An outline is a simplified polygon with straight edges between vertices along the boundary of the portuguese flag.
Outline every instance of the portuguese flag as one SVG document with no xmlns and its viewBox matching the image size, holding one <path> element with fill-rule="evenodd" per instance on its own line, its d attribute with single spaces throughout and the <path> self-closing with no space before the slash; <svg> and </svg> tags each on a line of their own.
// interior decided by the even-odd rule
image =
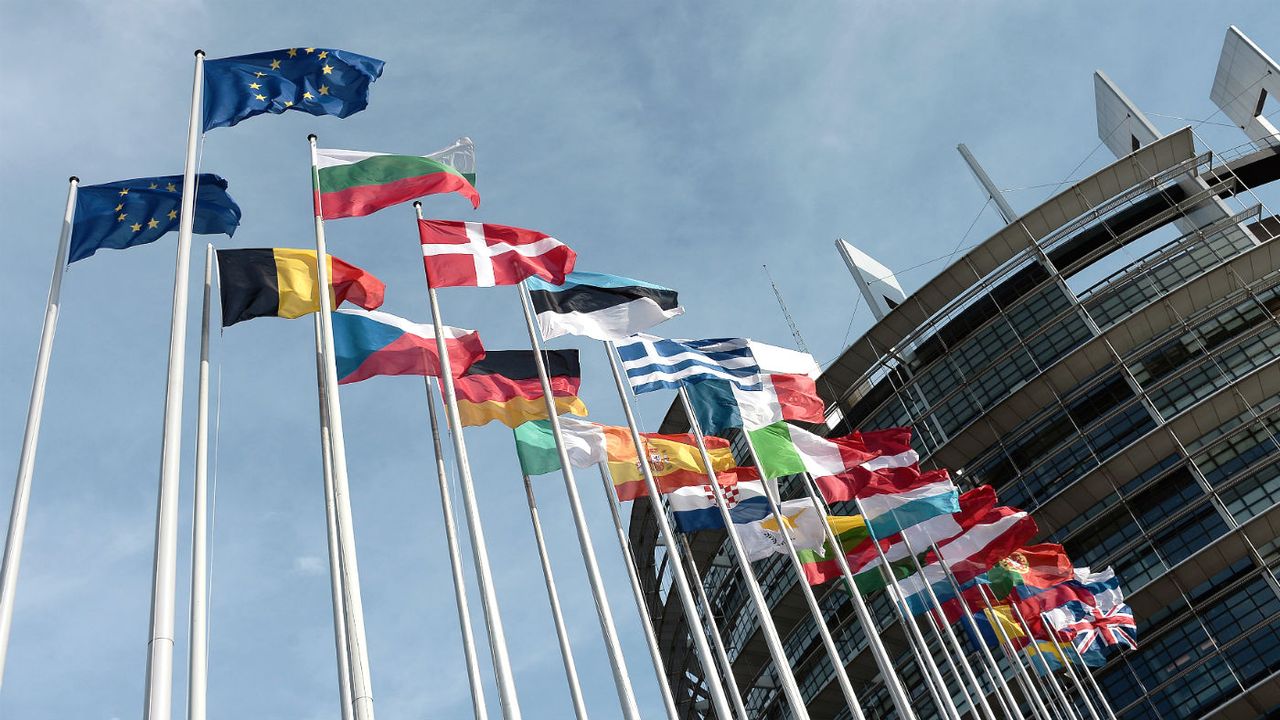
<svg viewBox="0 0 1280 720">
<path fill-rule="evenodd" d="M 317 212 L 325 219 L 365 216 L 384 208 L 430 194 L 457 192 L 470 200 L 476 208 L 481 200 L 473 184 L 474 174 L 469 178 L 447 162 L 431 156 L 412 156 L 334 149 L 316 149 L 317 173 L 315 199 Z"/>
</svg>

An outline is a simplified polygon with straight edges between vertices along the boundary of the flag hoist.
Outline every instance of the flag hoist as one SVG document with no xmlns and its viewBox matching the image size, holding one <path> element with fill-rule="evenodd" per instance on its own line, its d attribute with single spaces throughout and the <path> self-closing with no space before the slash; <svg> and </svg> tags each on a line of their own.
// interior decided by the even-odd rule
<svg viewBox="0 0 1280 720">
<path fill-rule="evenodd" d="M 41 332 L 31 395 L 27 415 L 2 565 L 0 565 L 0 688 L 3 684 L 4 669 L 12 621 L 18 575 L 30 498 L 32 480 L 49 366 L 60 307 L 60 291 L 68 256 L 68 249 L 76 203 L 79 179 L 73 175 L 69 180 L 68 196 L 60 233 Z"/>
<path fill-rule="evenodd" d="M 322 388 L 329 422 L 335 504 L 342 574 L 343 598 L 347 619 L 347 630 L 351 671 L 352 712 L 356 720 L 373 720 L 374 712 L 369 663 L 349 492 L 346 456 L 334 353 L 332 310 L 330 267 L 329 262 L 317 261 L 317 269 L 322 363 L 324 367 Z M 322 208 L 316 193 L 315 218 L 316 258 L 327 258 Z M 313 186 L 319 188 L 316 158 L 316 135 L 308 135 L 312 164 L 311 169 Z"/>
<path fill-rule="evenodd" d="M 521 715 L 502 622 L 491 572 L 488 553 L 474 490 L 454 384 L 454 377 L 445 341 L 446 337 L 436 292 L 429 275 L 425 278 L 440 361 L 442 391 L 455 454 L 469 536 L 488 634 L 489 642 L 504 720 L 518 720 Z M 415 201 L 414 206 L 418 221 L 422 220 L 421 203 Z"/>
</svg>

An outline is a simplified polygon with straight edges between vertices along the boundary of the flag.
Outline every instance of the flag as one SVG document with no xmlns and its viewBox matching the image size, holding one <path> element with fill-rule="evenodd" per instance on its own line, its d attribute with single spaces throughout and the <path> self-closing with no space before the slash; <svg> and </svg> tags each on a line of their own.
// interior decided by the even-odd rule
<svg viewBox="0 0 1280 720">
<path fill-rule="evenodd" d="M 223 328 L 256 317 L 296 318 L 319 311 L 316 254 L 314 250 L 283 248 L 217 250 L 219 284 L 221 295 Z M 380 307 L 383 301 L 385 286 L 380 280 L 363 270 L 329 255 L 329 273 L 333 306 L 347 300 L 370 311 Z"/>
<path fill-rule="evenodd" d="M 379 375 L 400 375 L 441 376 L 441 370 L 434 325 L 419 324 L 385 312 L 345 309 L 339 309 L 332 314 L 332 323 L 336 365 L 339 384 L 353 383 Z M 477 332 L 444 326 L 445 344 L 453 376 L 463 374 L 475 361 L 484 357 L 485 352 Z"/>
<path fill-rule="evenodd" d="M 99 248 L 123 249 L 156 241 L 163 235 L 178 228 L 181 209 L 182 175 L 138 178 L 80 187 L 77 192 L 76 205 L 68 251 L 68 263 L 92 256 Z M 240 222 L 242 210 L 227 193 L 227 182 L 217 175 L 205 173 L 196 176 L 197 185 L 193 229 L 194 234 L 225 234 L 232 237 Z"/>
<path fill-rule="evenodd" d="M 1074 567 L 1060 544 L 1044 543 L 1019 549 L 1000 561 L 986 574 L 992 593 L 1002 599 L 1021 586 L 1045 589 L 1074 578 Z"/>
<path fill-rule="evenodd" d="M 688 533 L 704 530 L 725 529 L 724 522 L 714 498 L 712 487 L 708 484 L 676 488 L 666 496 L 677 530 Z M 757 480 L 720 484 L 733 523 L 750 523 L 771 516 L 763 482 Z"/>
<path fill-rule="evenodd" d="M 1072 641 L 1082 658 L 1090 665 L 1101 665 L 1102 654 L 1101 649 L 1107 647 L 1126 647 L 1132 649 L 1137 649 L 1136 637 L 1137 633 L 1136 622 L 1129 606 L 1123 603 L 1106 610 L 1095 608 L 1082 608 L 1079 618 L 1062 629 L 1072 637 Z"/>
<path fill-rule="evenodd" d="M 478 426 L 497 420 L 514 429 L 526 421 L 547 418 L 546 406 L 532 350 L 486 351 L 485 358 L 473 363 L 466 373 L 454 381 L 458 409 L 463 426 Z M 557 412 L 585 416 L 588 410 L 577 396 L 580 383 L 580 369 L 577 350 L 550 350 L 543 353 Z"/>
<path fill-rule="evenodd" d="M 856 431 L 841 440 L 853 446 L 862 448 L 871 458 L 845 473 L 813 477 L 827 503 L 847 501 L 870 492 L 888 492 L 897 481 L 898 472 L 918 471 L 919 455 L 910 447 L 912 428 L 892 428 L 868 432 Z"/>
<path fill-rule="evenodd" d="M 747 431 L 767 479 L 807 472 L 815 478 L 842 474 L 873 457 L 860 442 L 851 442 L 849 437 L 830 439 L 821 437 L 785 422 L 778 422 L 759 429 Z"/>
<path fill-rule="evenodd" d="M 368 107 L 369 85 L 381 76 L 385 63 L 381 60 L 342 50 L 313 48 L 291 48 L 247 55 L 208 60 L 204 64 L 204 132 L 219 127 L 232 126 L 247 118 L 266 113 L 279 114 L 289 110 L 299 110 L 314 115 L 331 115 L 344 118 Z"/>
<path fill-rule="evenodd" d="M 944 468 L 923 473 L 908 469 L 902 469 L 903 482 L 885 493 L 867 494 L 860 499 L 862 510 L 875 537 L 885 537 L 938 516 L 948 516 L 960 512 L 959 491 Z"/>
<path fill-rule="evenodd" d="M 754 562 L 775 554 L 788 555 L 783 527 L 797 550 L 820 550 L 827 540 L 823 526 L 825 515 L 809 497 L 782 502 L 779 506 L 779 512 L 782 517 L 782 523 L 771 513 L 762 519 L 743 524 L 735 524 L 734 530 L 738 533 L 747 559 Z"/>
<path fill-rule="evenodd" d="M 1014 596 L 1033 630 L 1043 633 L 1041 617 L 1042 612 L 1050 624 L 1060 629 L 1077 618 L 1076 606 L 1087 608 L 1098 608 L 1105 611 L 1123 603 L 1124 596 L 1113 570 L 1109 567 L 1102 572 L 1093 573 L 1087 568 L 1075 569 L 1074 578 L 1043 589 L 1024 586 L 1015 588 Z"/>
<path fill-rule="evenodd" d="M 758 369 L 758 386 L 748 388 L 727 380 L 707 379 L 688 386 L 688 391 L 695 413 L 704 432 L 722 435 L 727 428 L 759 429 L 785 420 L 818 424 L 824 422 L 824 402 L 817 394 L 815 382 L 821 369 L 810 354 L 775 346 L 748 339 L 747 344 Z"/>
<path fill-rule="evenodd" d="M 471 181 L 459 170 L 443 159 L 453 155 L 453 147 L 425 156 L 400 155 L 339 149 L 316 149 L 316 172 L 315 206 L 324 219 L 366 216 L 384 208 L 426 195 L 455 192 L 470 200 L 474 208 L 479 206 L 480 197 Z"/>
<path fill-rule="evenodd" d="M 613 459 L 625 458 L 629 449 L 631 458 L 635 456 L 634 446 L 625 428 L 613 427 L 565 416 L 560 418 L 561 434 L 572 467 L 584 468 Z M 517 454 L 524 475 L 538 475 L 556 471 L 562 468 L 550 420 L 533 420 L 522 424 L 514 430 Z"/>
<path fill-rule="evenodd" d="M 865 519 L 860 515 L 847 516 L 828 516 L 827 520 L 843 551 L 859 591 L 864 594 L 887 587 L 879 552 L 883 552 L 895 577 L 904 578 L 914 571 L 914 564 L 904 543 L 884 539 L 873 541 L 867 529 Z M 806 578 L 810 585 L 818 585 L 842 576 L 835 548 L 827 541 L 820 550 L 798 550 L 798 555 L 804 569 Z M 878 543 L 880 550 L 875 549 Z"/>
<path fill-rule="evenodd" d="M 939 557 L 932 551 L 925 555 L 929 562 L 923 569 L 902 581 L 901 585 L 904 595 L 913 612 L 919 614 L 932 606 L 924 584 L 933 585 L 935 589 L 948 587 L 949 581 L 940 563 L 945 563 L 957 583 L 965 583 L 991 568 L 996 562 L 1032 538 L 1037 531 L 1036 524 L 1028 513 L 1007 507 L 998 507 L 989 511 L 975 524 L 960 535 L 938 544 Z"/>
<path fill-rule="evenodd" d="M 427 278 L 432 288 L 464 286 L 485 287 L 516 284 L 529 277 L 536 276 L 557 285 L 563 283 L 566 275 L 572 271 L 576 260 L 576 253 L 558 240 L 537 231 L 506 226 L 475 222 L 419 220 L 419 230 Z"/>
<path fill-rule="evenodd" d="M 637 334 L 629 341 L 616 347 L 632 389 L 638 394 L 663 389 L 677 389 L 682 385 L 717 379 L 726 380 L 744 389 L 756 389 L 760 388 L 759 369 L 745 339 L 670 340 L 646 334 Z"/>
<path fill-rule="evenodd" d="M 600 340 L 619 340 L 652 327 L 685 311 L 679 304 L 676 291 L 646 282 L 613 275 L 575 271 L 566 275 L 563 283 L 557 285 L 533 276 L 526 280 L 542 336 L 547 339 L 569 334 L 580 335 Z"/>
<path fill-rule="evenodd" d="M 709 479 L 694 437 L 690 434 L 670 434 L 642 433 L 647 461 L 661 493 L 670 493 L 680 488 L 705 485 Z M 751 468 L 738 467 L 727 440 L 712 436 L 704 436 L 704 442 L 714 470 L 722 485 L 738 481 L 759 480 L 758 474 Z M 648 494 L 639 461 L 632 444 L 627 443 L 630 456 L 609 464 L 618 500 L 631 500 Z"/>
<path fill-rule="evenodd" d="M 1008 638 L 1008 644 L 1015 649 L 1025 646 L 1027 636 L 1014 616 L 1012 608 L 1008 605 L 994 604 L 990 609 L 980 605 L 972 612 L 973 624 L 966 619 L 962 624 L 970 641 L 975 647 L 980 642 L 991 648 L 996 648 Z M 947 621 L 954 623 L 954 619 Z"/>
<path fill-rule="evenodd" d="M 1036 639 L 1025 647 L 1022 652 L 1027 655 L 1029 663 L 1038 674 L 1043 675 L 1061 670 L 1065 667 L 1066 661 L 1052 641 Z"/>
</svg>

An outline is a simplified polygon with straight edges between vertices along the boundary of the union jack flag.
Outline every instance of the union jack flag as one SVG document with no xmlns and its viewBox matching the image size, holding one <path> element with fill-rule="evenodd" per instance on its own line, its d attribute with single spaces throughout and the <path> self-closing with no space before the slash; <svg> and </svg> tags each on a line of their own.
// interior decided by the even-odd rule
<svg viewBox="0 0 1280 720">
<path fill-rule="evenodd" d="M 1136 623 L 1131 610 L 1127 604 L 1120 603 L 1107 610 L 1103 610 L 1096 607 L 1088 608 L 1083 616 L 1059 629 L 1073 634 L 1072 640 L 1082 657 L 1095 648 L 1095 644 L 1103 646 L 1125 646 L 1136 649 Z"/>
</svg>

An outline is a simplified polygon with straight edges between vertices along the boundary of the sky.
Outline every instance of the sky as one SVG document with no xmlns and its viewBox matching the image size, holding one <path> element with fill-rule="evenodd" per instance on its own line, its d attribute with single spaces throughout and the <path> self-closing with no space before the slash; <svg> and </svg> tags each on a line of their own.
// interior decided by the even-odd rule
<svg viewBox="0 0 1280 720">
<path fill-rule="evenodd" d="M 477 145 L 480 210 L 456 195 L 427 198 L 427 216 L 515 225 L 550 233 L 579 251 L 579 269 L 629 275 L 678 289 L 687 313 L 659 329 L 672 337 L 742 336 L 791 347 L 794 341 L 762 265 L 766 264 L 810 350 L 825 365 L 872 322 L 831 242 L 844 237 L 897 272 L 908 293 L 944 268 L 949 256 L 998 230 L 999 221 L 954 149 L 964 141 L 1021 212 L 1111 160 L 1098 141 L 1091 73 L 1101 67 L 1165 132 L 1195 124 L 1201 149 L 1228 150 L 1246 141 L 1207 98 L 1225 31 L 1233 23 L 1274 56 L 1280 53 L 1280 8 L 1271 2 L 1162 2 L 1160 9 L 1112 2 L 616 3 L 265 2 L 181 0 L 1 2 L 0 16 L 0 214 L 6 226 L 0 253 L 0 469 L 0 511 L 7 518 L 49 275 L 70 174 L 90 183 L 181 172 L 195 48 L 212 58 L 299 46 L 347 49 L 387 61 L 367 110 L 344 120 L 288 112 L 210 131 L 199 169 L 225 176 L 244 216 L 236 236 L 197 236 L 193 255 L 182 474 L 175 715 L 184 711 L 196 363 L 203 247 L 313 247 L 307 133 L 316 132 L 322 146 L 421 155 L 469 135 Z M 15 720 L 131 718 L 142 712 L 161 427 L 176 233 L 150 246 L 101 253 L 68 269 L 52 363 L 0 716 Z M 338 718 L 310 321 L 261 319 L 231 327 L 212 341 L 217 432 L 212 560 L 209 716 L 276 720 Z M 464 718 L 470 713 L 421 382 L 415 378 L 377 378 L 341 389 L 352 500 L 376 710 L 384 718 Z M 572 715 L 509 432 L 497 424 L 466 433 L 523 715 L 540 720 Z M 534 479 L 551 554 L 591 717 L 620 715 L 560 476 Z M 327 224 L 329 251 L 387 282 L 387 311 L 424 322 L 429 312 L 410 206 Z M 598 477 L 584 471 L 578 481 L 643 715 L 659 718 L 661 707 Z M 479 330 L 489 349 L 528 348 L 514 288 L 441 290 L 445 322 Z M 600 344 L 569 337 L 549 345 L 582 350 L 582 395 L 597 422 L 622 423 Z M 672 397 L 658 392 L 638 403 L 644 429 L 654 430 Z M 498 717 L 497 694 L 489 681 L 490 715 Z"/>
</svg>

